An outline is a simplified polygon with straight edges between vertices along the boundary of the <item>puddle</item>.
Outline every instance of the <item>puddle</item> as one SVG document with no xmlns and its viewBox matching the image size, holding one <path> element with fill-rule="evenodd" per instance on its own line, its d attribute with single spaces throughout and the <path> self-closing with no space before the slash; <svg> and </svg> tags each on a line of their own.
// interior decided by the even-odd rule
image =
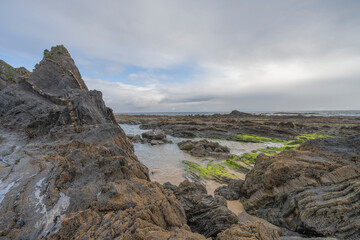
<svg viewBox="0 0 360 240">
<path fill-rule="evenodd" d="M 206 162 L 200 160 L 203 158 L 197 158 L 185 153 L 177 147 L 177 143 L 189 139 L 167 136 L 169 140 L 173 141 L 173 144 L 154 145 L 137 143 L 134 144 L 135 153 L 140 161 L 149 168 L 151 181 L 156 181 L 162 184 L 168 182 L 177 185 L 185 180 L 184 176 L 184 170 L 181 163 L 184 160 L 195 162 L 201 165 L 205 166 Z M 248 143 L 211 139 L 206 140 L 217 142 L 222 145 L 229 147 L 231 154 L 240 155 L 247 152 L 250 152 L 259 148 L 265 148 L 268 146 L 280 146 L 283 144 L 275 143 Z M 120 124 L 121 128 L 124 130 L 126 134 L 136 135 L 149 130 L 143 130 L 138 127 L 141 125 L 136 125 Z M 208 189 L 208 193 L 213 195 L 214 190 L 222 184 L 212 181 L 207 181 L 206 185 Z M 233 171 L 230 171 L 235 174 L 241 179 L 245 179 L 245 174 Z M 197 141 L 205 138 L 195 138 L 190 140 Z"/>
</svg>

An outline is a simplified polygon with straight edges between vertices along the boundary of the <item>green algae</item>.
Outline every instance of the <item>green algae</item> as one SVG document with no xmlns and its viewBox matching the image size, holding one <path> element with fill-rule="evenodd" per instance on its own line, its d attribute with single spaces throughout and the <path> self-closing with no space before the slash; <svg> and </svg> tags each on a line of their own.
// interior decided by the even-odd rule
<svg viewBox="0 0 360 240">
<path fill-rule="evenodd" d="M 239 164 L 234 160 L 233 159 L 229 159 L 225 161 L 222 164 L 234 169 L 242 172 L 247 172 L 250 171 Z"/>
<path fill-rule="evenodd" d="M 334 138 L 333 136 L 322 134 L 314 133 L 312 134 L 306 134 L 300 135 L 295 137 L 296 140 L 285 141 L 283 146 L 279 147 L 268 147 L 264 149 L 257 149 L 257 151 L 264 153 L 267 155 L 271 155 L 270 156 L 282 151 L 289 150 L 295 150 L 298 146 L 299 148 L 300 144 L 308 140 L 323 138 Z"/>
<path fill-rule="evenodd" d="M 308 140 L 310 140 L 322 138 L 334 138 L 333 136 L 322 134 L 314 133 L 312 134 L 305 134 L 298 136 L 296 136 L 296 139 L 297 143 L 302 143 Z"/>
<path fill-rule="evenodd" d="M 252 153 L 245 153 L 240 156 L 240 161 L 241 161 L 248 164 L 254 164 L 256 159 L 259 154 L 260 153 L 254 153 L 250 152 Z"/>
<path fill-rule="evenodd" d="M 235 139 L 236 141 L 247 142 L 259 143 L 266 142 L 270 142 L 281 143 L 285 141 L 283 140 L 282 140 L 274 138 L 262 137 L 254 135 L 244 134 L 238 134 Z"/>
<path fill-rule="evenodd" d="M 206 167 L 203 167 L 196 163 L 184 160 L 182 162 L 184 165 L 187 172 L 192 175 L 199 176 L 206 179 L 213 179 L 222 183 L 226 183 L 231 179 L 238 179 L 238 177 L 233 174 L 228 172 L 225 168 L 225 167 L 220 164 L 216 164 L 208 163 Z"/>
<path fill-rule="evenodd" d="M 268 148 L 262 149 L 257 149 L 256 151 L 263 153 L 266 155 L 271 156 L 275 155 L 279 150 L 274 149 L 270 149 L 268 146 Z"/>
<path fill-rule="evenodd" d="M 235 155 L 231 156 L 227 161 L 235 162 L 235 163 L 239 161 L 243 162 L 247 164 L 254 164 L 254 163 L 256 159 L 259 154 L 260 153 L 255 153 L 251 152 L 249 153 L 245 153 L 240 156 L 240 157 Z"/>
</svg>

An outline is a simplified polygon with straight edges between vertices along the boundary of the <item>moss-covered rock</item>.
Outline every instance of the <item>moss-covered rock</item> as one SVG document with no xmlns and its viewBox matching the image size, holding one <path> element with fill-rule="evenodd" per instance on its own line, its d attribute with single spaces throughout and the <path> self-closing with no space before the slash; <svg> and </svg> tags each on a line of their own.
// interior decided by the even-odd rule
<svg viewBox="0 0 360 240">
<path fill-rule="evenodd" d="M 298 143 L 302 143 L 308 140 L 310 140 L 322 138 L 334 138 L 334 137 L 329 135 L 323 134 L 314 133 L 312 134 L 304 134 L 296 137 L 297 144 Z"/>
<path fill-rule="evenodd" d="M 212 179 L 222 183 L 227 183 L 232 179 L 238 179 L 238 177 L 231 173 L 227 171 L 225 167 L 220 164 L 216 164 L 208 163 L 206 167 L 203 167 L 196 163 L 189 161 L 184 160 L 183 162 L 182 162 L 185 167 L 185 170 L 191 175 L 195 177 L 198 177 L 208 179 Z"/>
<path fill-rule="evenodd" d="M 263 137 L 254 135 L 244 134 L 238 134 L 235 139 L 236 141 L 247 142 L 259 143 L 266 142 L 271 142 L 280 143 L 285 141 L 283 140 L 282 140 L 274 138 Z"/>
</svg>

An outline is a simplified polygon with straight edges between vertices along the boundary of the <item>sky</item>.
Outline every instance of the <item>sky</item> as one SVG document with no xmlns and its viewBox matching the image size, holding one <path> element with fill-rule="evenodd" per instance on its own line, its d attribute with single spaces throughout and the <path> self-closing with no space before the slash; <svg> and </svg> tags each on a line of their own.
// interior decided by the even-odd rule
<svg viewBox="0 0 360 240">
<path fill-rule="evenodd" d="M 245 111 L 351 110 L 360 110 L 360 0 L 350 0 L 225 0 L 104 0 L 100 1 L 88 0 L 0 0 L 0 58 L 15 67 L 25 66 L 30 72 L 42 58 L 43 50 L 62 43 L 69 51 L 89 89 L 100 90 L 107 105 L 117 113 L 152 112 L 201 112 L 238 110 Z"/>
</svg>

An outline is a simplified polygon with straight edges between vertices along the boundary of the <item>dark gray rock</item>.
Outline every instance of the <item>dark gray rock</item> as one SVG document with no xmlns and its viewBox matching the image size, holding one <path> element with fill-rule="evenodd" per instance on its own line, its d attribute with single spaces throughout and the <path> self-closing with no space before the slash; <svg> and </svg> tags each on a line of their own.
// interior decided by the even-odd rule
<svg viewBox="0 0 360 240">
<path fill-rule="evenodd" d="M 132 135 L 127 135 L 128 138 L 134 143 L 140 143 L 142 140 L 140 135 L 134 135 L 136 136 Z"/>
<path fill-rule="evenodd" d="M 240 194 L 241 188 L 244 182 L 243 180 L 231 180 L 228 185 L 222 186 L 216 189 L 214 193 L 215 195 L 224 197 L 227 200 L 237 200 L 240 198 Z"/>
<path fill-rule="evenodd" d="M 30 74 L 30 72 L 26 69 L 23 67 L 18 68 L 14 68 L 5 62 L 1 60 L 0 61 L 0 90 L 11 84 L 16 83 L 18 83 L 24 81 Z"/>
<path fill-rule="evenodd" d="M 159 145 L 168 143 L 172 143 L 172 141 L 168 140 L 166 135 L 163 130 L 157 129 L 153 131 L 149 131 L 142 133 L 142 137 L 141 142 L 144 143 L 149 143 L 152 145 Z"/>
<path fill-rule="evenodd" d="M 66 48 L 61 45 L 52 48 L 51 51 L 45 50 L 43 59 L 40 63 L 35 66 L 35 69 L 28 79 L 28 82 L 37 87 L 40 91 L 45 92 L 51 95 L 61 97 L 75 89 L 88 90 L 74 62 Z"/>
<path fill-rule="evenodd" d="M 254 115 L 247 113 L 241 112 L 237 110 L 233 110 L 229 115 L 229 116 L 234 117 L 243 117 L 241 118 L 246 117 L 244 118 L 248 117 L 252 117 Z"/>
<path fill-rule="evenodd" d="M 207 237 L 211 237 L 215 238 L 218 233 L 228 228 L 239 221 L 237 216 L 227 208 L 226 200 L 222 197 L 208 195 L 205 186 L 199 183 L 191 182 L 186 180 L 177 187 L 168 183 L 164 185 L 165 188 L 173 190 L 177 198 L 180 202 L 184 209 L 188 220 L 188 224 L 192 231 L 200 233 Z"/>
<path fill-rule="evenodd" d="M 220 159 L 228 159 L 228 155 L 230 151 L 228 147 L 222 146 L 219 143 L 206 140 L 195 141 L 187 140 L 188 141 L 183 141 L 179 143 L 178 144 L 179 148 L 184 151 L 188 151 L 192 156 L 201 157 L 212 157 Z"/>
<path fill-rule="evenodd" d="M 142 133 L 142 137 L 143 139 L 154 140 L 162 140 L 166 138 L 166 134 L 161 130 L 157 129 L 153 131 L 149 131 Z"/>
</svg>

